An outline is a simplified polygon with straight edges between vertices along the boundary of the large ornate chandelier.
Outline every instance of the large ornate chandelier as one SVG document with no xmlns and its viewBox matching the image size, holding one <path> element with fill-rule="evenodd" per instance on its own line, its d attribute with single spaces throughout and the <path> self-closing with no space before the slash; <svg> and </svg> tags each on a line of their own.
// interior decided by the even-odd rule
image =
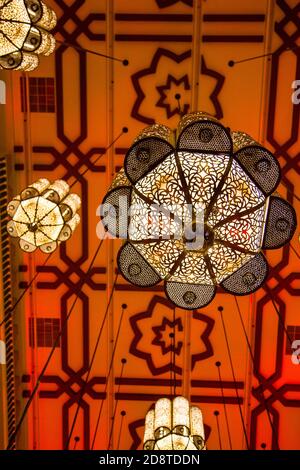
<svg viewBox="0 0 300 470">
<path fill-rule="evenodd" d="M 190 406 L 189 401 L 180 395 L 171 400 L 167 398 L 162 398 L 157 401 L 154 408 L 147 413 L 145 421 L 144 443 L 143 448 L 146 450 L 205 450 L 205 441 L 202 414 L 199 408 L 194 406 Z"/>
<path fill-rule="evenodd" d="M 19 238 L 19 244 L 22 250 L 28 252 L 34 252 L 37 248 L 46 253 L 51 253 L 58 247 L 60 243 L 69 239 L 80 221 L 80 216 L 76 213 L 81 204 L 80 198 L 77 194 L 69 193 L 69 185 L 63 180 L 57 180 L 51 184 L 47 179 L 43 178 L 35 182 L 25 189 L 8 204 L 7 210 L 8 214 L 11 218 L 7 225 L 8 233 L 13 237 Z"/>
<path fill-rule="evenodd" d="M 102 205 L 102 217 L 105 227 L 112 235 L 126 240 L 118 255 L 119 270 L 129 282 L 139 286 L 152 286 L 163 280 L 166 294 L 175 305 L 188 309 L 203 307 L 212 301 L 218 286 L 235 295 L 246 295 L 258 289 L 266 279 L 268 268 L 262 250 L 281 247 L 292 238 L 296 225 L 296 214 L 290 204 L 273 193 L 280 181 L 280 167 L 271 153 L 246 134 L 239 132 L 230 132 L 214 118 L 205 113 L 197 112 L 184 116 L 175 132 L 163 125 L 154 125 L 143 130 L 127 153 L 123 169 L 119 172 Z M 197 236 L 197 227 L 201 228 L 203 236 Z M 128 217 L 124 214 L 127 206 L 131 209 Z"/>
<path fill-rule="evenodd" d="M 55 12 L 39 0 L 0 0 L 0 69 L 32 71 L 37 67 L 39 62 L 38 55 L 42 54 L 46 56 L 50 55 L 54 51 L 55 45 L 55 38 L 48 32 L 56 26 L 56 16 Z"/>
</svg>

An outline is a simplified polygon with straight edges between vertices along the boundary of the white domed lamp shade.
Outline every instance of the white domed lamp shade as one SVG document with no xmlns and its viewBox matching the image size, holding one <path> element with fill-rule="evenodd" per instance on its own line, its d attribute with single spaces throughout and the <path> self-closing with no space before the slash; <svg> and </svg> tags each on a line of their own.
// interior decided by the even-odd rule
<svg viewBox="0 0 300 470">
<path fill-rule="evenodd" d="M 22 250 L 26 252 L 34 252 L 37 248 L 46 253 L 51 253 L 58 247 L 60 243 L 69 239 L 80 222 L 80 217 L 77 211 L 80 207 L 81 201 L 79 196 L 69 192 L 69 186 L 64 180 L 57 180 L 51 184 L 47 179 L 43 178 L 35 182 L 25 189 L 8 204 L 7 211 L 11 219 L 7 225 L 8 232 L 12 237 L 19 238 L 19 244 Z"/>
<path fill-rule="evenodd" d="M 154 408 L 149 411 L 146 416 L 145 423 L 144 441 L 143 448 L 146 450 L 205 450 L 205 440 L 203 422 L 201 410 L 198 407 L 190 406 L 188 400 L 181 396 L 178 396 L 173 399 L 166 398 L 162 398 L 157 401 Z"/>
<path fill-rule="evenodd" d="M 38 56 L 43 55 L 48 56 L 54 51 L 55 45 L 55 40 L 53 36 L 50 32 L 56 25 L 56 13 L 42 1 L 38 0 L 0 0 L 0 69 L 30 71 L 34 70 L 38 65 L 39 61 Z"/>
<path fill-rule="evenodd" d="M 289 242 L 296 228 L 296 216 L 293 207 L 274 193 L 280 181 L 280 167 L 273 155 L 249 136 L 241 132 L 231 132 L 214 118 L 205 113 L 197 112 L 183 117 L 177 130 L 173 132 L 165 126 L 155 125 L 145 129 L 138 137 L 126 155 L 124 167 L 118 175 L 103 202 L 103 222 L 110 235 L 124 239 L 124 244 L 118 255 L 119 270 L 129 282 L 141 287 L 152 286 L 163 281 L 167 296 L 176 306 L 187 309 L 194 309 L 206 306 L 213 300 L 218 286 L 235 295 L 246 295 L 255 291 L 264 283 L 268 272 L 268 266 L 262 250 L 279 248 Z M 127 218 L 123 215 L 127 207 L 131 208 Z"/>
</svg>

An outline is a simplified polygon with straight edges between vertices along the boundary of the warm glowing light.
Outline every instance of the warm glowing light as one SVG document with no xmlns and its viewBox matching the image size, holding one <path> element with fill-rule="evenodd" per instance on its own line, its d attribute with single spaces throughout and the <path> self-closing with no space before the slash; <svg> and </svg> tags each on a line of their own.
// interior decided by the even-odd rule
<svg viewBox="0 0 300 470">
<path fill-rule="evenodd" d="M 56 26 L 56 13 L 46 5 L 43 1 L 37 0 L 0 0 L 0 69 L 31 71 L 37 67 L 39 62 L 38 55 L 42 54 L 46 56 L 50 55 L 54 51 L 55 45 L 55 39 L 49 32 Z"/>
<path fill-rule="evenodd" d="M 22 250 L 28 252 L 32 252 L 39 248 L 46 253 L 50 253 L 54 251 L 60 243 L 69 239 L 73 233 L 80 221 L 77 211 L 80 207 L 81 203 L 80 197 L 75 194 L 69 194 L 69 186 L 64 180 L 57 180 L 51 184 L 47 179 L 43 178 L 35 182 L 25 189 L 8 204 L 7 210 L 8 214 L 11 218 L 7 225 L 8 233 L 13 237 L 19 238 L 19 244 Z"/>
<path fill-rule="evenodd" d="M 205 441 L 203 421 L 201 410 L 197 407 L 190 405 L 187 399 L 181 396 L 178 396 L 171 400 L 167 398 L 162 398 L 157 401 L 155 405 L 155 409 L 148 412 L 145 421 L 144 444 L 144 450 L 205 450 Z"/>
<path fill-rule="evenodd" d="M 280 181 L 280 168 L 274 156 L 245 133 L 229 131 L 214 118 L 202 112 L 195 112 L 183 117 L 176 131 L 157 124 L 143 130 L 127 153 L 123 169 L 117 176 L 104 201 L 113 208 L 120 230 L 113 230 L 113 216 L 102 215 L 107 230 L 113 235 L 126 240 L 118 255 L 119 269 L 128 281 L 139 286 L 152 286 L 164 280 L 166 296 L 178 307 L 189 309 L 203 307 L 213 300 L 217 286 L 236 295 L 244 295 L 254 292 L 264 283 L 268 270 L 267 263 L 262 250 L 281 247 L 292 238 L 296 225 L 295 210 L 285 201 L 273 194 Z M 128 220 L 122 217 L 124 205 L 130 207 L 128 231 L 124 229 Z"/>
</svg>

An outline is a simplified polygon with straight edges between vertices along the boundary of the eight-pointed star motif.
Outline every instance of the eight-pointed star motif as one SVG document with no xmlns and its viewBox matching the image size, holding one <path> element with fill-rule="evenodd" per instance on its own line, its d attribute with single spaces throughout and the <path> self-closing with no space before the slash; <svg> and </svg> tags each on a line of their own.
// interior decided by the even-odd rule
<svg viewBox="0 0 300 470">
<path fill-rule="evenodd" d="M 104 202 L 112 205 L 114 209 L 104 220 L 109 232 L 126 240 L 118 255 L 119 270 L 129 282 L 139 286 L 152 286 L 163 280 L 166 294 L 173 303 L 181 308 L 194 309 L 205 306 L 213 299 L 218 285 L 234 295 L 246 295 L 258 289 L 266 279 L 268 268 L 262 250 L 281 247 L 292 238 L 296 225 L 295 211 L 287 202 L 272 194 L 280 182 L 280 167 L 271 153 L 257 143 L 249 135 L 239 132 L 230 132 L 214 118 L 201 112 L 184 115 L 175 133 L 165 126 L 154 125 L 143 130 L 127 153 L 123 170 L 116 179 Z M 119 201 L 124 199 L 131 210 L 127 220 L 121 217 L 122 210 Z M 119 227 L 114 231 L 110 227 L 115 213 Z M 197 225 L 202 228 L 203 238 L 197 236 Z M 129 229 L 127 234 L 124 227 L 129 221 Z M 198 224 L 198 213 L 202 217 Z"/>
<path fill-rule="evenodd" d="M 190 90 L 189 78 L 187 74 L 178 79 L 174 77 L 169 73 L 165 85 L 161 85 L 156 87 L 160 97 L 156 104 L 156 106 L 166 109 L 166 114 L 168 119 L 172 117 L 176 114 L 180 116 L 187 113 L 189 110 L 189 104 L 185 102 L 181 104 L 177 99 L 177 95 L 181 96 L 181 90 Z"/>
</svg>

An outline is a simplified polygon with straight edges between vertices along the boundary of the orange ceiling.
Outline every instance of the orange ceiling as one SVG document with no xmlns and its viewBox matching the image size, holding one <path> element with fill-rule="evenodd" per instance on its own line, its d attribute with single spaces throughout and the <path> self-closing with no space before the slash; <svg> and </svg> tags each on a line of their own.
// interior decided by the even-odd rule
<svg viewBox="0 0 300 470">
<path fill-rule="evenodd" d="M 94 449 L 141 449 L 144 415 L 158 397 L 171 393 L 170 376 L 173 381 L 169 334 L 175 327 L 176 393 L 183 393 L 202 409 L 208 440 L 207 449 L 220 449 L 215 413 L 218 409 L 222 448 L 246 449 L 247 445 L 242 426 L 242 415 L 250 447 L 260 449 L 265 442 L 267 448 L 299 449 L 300 413 L 300 369 L 285 352 L 286 338 L 269 295 L 264 287 L 253 295 L 237 298 L 254 357 L 253 367 L 234 296 L 219 291 L 212 303 L 198 311 L 172 310 L 160 286 L 144 290 L 131 286 L 118 275 L 110 307 L 105 311 L 114 281 L 119 241 L 105 240 L 91 272 L 85 276 L 99 242 L 95 232 L 99 220 L 96 211 L 136 134 L 147 124 L 159 122 L 176 128 L 179 116 L 175 94 L 181 93 L 181 107 L 185 110 L 200 109 L 215 115 L 230 129 L 245 131 L 274 152 L 281 166 L 285 185 L 279 186 L 278 192 L 299 208 L 294 192 L 299 195 L 299 106 L 291 104 L 292 81 L 300 77 L 300 55 L 285 49 L 299 43 L 299 4 L 292 0 L 239 1 L 235 0 L 196 1 L 146 0 L 142 2 L 125 0 L 59 0 L 47 2 L 59 15 L 55 38 L 78 46 L 129 61 L 129 66 L 59 44 L 54 55 L 42 59 L 39 68 L 25 77 L 54 77 L 56 90 L 56 113 L 29 112 L 27 116 L 21 111 L 20 73 L 2 74 L 7 84 L 6 153 L 10 153 L 10 192 L 15 195 L 29 182 L 43 176 L 49 179 L 64 178 L 69 182 L 78 181 L 72 189 L 82 196 L 81 224 L 72 239 L 58 250 L 42 268 L 46 256 L 39 253 L 23 257 L 14 243 L 13 250 L 14 287 L 17 295 L 20 282 L 27 281 L 39 270 L 38 278 L 16 313 L 17 418 L 19 417 L 50 352 L 48 347 L 31 347 L 29 343 L 29 322 L 41 318 L 56 318 L 63 321 L 78 294 L 78 298 L 59 346 L 55 351 L 18 435 L 18 447 L 30 449 L 61 449 L 65 447 L 102 324 L 103 330 L 70 441 L 70 448 L 91 448 L 100 409 L 101 415 Z M 271 268 L 268 283 L 286 326 L 299 325 L 299 261 L 290 246 L 266 254 Z M 233 377 L 218 306 L 224 306 L 224 318 L 234 369 Z M 274 56 L 248 61 L 229 67 L 227 62 L 274 52 Z M 125 125 L 128 129 L 94 166 L 94 161 L 121 131 Z M 291 244 L 300 253 L 297 232 Z M 221 380 L 215 362 L 221 361 Z M 127 304 L 121 323 L 122 304 Z"/>
</svg>

